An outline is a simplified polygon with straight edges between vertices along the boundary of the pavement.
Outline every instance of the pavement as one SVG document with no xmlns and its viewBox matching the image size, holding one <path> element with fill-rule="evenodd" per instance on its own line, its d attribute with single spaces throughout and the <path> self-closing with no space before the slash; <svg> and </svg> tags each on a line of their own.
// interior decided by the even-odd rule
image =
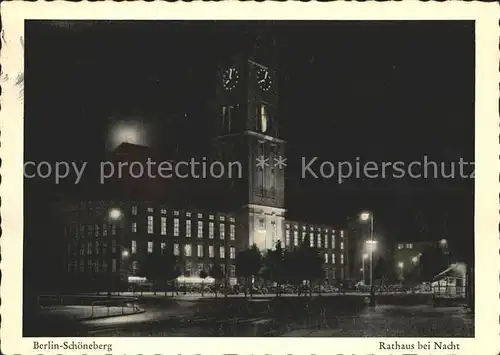
<svg viewBox="0 0 500 355">
<path fill-rule="evenodd" d="M 135 313 L 144 312 L 143 309 L 130 307 L 117 307 L 113 306 L 109 307 L 103 306 L 93 306 L 72 305 L 68 306 L 64 306 L 42 307 L 42 313 L 69 318 L 77 320 L 95 319 L 99 318 L 131 315 Z"/>
</svg>

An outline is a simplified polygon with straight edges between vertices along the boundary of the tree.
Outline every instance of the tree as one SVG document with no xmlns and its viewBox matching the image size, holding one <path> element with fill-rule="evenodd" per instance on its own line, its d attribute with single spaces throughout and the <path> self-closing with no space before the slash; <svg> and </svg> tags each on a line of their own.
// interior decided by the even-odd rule
<svg viewBox="0 0 500 355">
<path fill-rule="evenodd" d="M 280 296 L 280 292 L 281 284 L 285 278 L 284 251 L 281 245 L 281 241 L 278 241 L 274 250 L 268 250 L 262 260 L 263 268 L 262 266 L 261 276 L 265 279 L 276 283 L 276 297 Z"/>
<path fill-rule="evenodd" d="M 236 275 L 239 277 L 244 279 L 244 287 L 245 297 L 247 297 L 248 291 L 248 286 L 251 282 L 252 277 L 254 277 L 258 275 L 262 267 L 262 257 L 260 251 L 255 244 L 248 249 L 243 250 L 239 252 L 237 256 L 235 261 L 236 269 Z M 252 287 L 249 292 L 252 296 Z"/>
<path fill-rule="evenodd" d="M 448 261 L 446 256 L 443 252 L 439 247 L 433 246 L 435 247 L 430 247 L 425 250 L 420 257 L 419 261 L 420 265 L 420 277 L 421 281 L 432 281 L 435 276 L 446 269 L 448 266 Z"/>
<path fill-rule="evenodd" d="M 201 270 L 199 274 L 199 276 L 202 280 L 201 285 L 201 295 L 203 298 L 204 294 L 204 280 L 209 276 L 207 272 L 205 270 Z"/>
<path fill-rule="evenodd" d="M 381 256 L 377 261 L 373 270 L 373 274 L 374 280 L 380 280 L 380 284 L 382 285 L 386 283 L 386 282 L 389 278 L 390 270 L 390 266 L 385 258 Z"/>
<path fill-rule="evenodd" d="M 214 265 L 213 265 L 209 271 L 209 276 L 213 278 L 215 281 L 215 286 L 214 284 L 215 290 L 214 289 L 215 295 L 216 299 L 218 296 L 218 289 L 220 281 L 223 279 L 224 275 L 221 266 L 217 260 L 216 260 Z"/>
<path fill-rule="evenodd" d="M 155 253 L 146 255 L 140 265 L 139 274 L 144 277 L 153 282 L 153 288 L 155 296 L 156 294 L 156 284 L 161 281 L 165 284 L 165 297 L 167 292 L 166 287 L 169 281 L 176 279 L 180 275 L 180 271 L 177 266 L 176 257 L 171 253 L 167 252 L 167 250 L 163 249 L 161 254 Z"/>
</svg>

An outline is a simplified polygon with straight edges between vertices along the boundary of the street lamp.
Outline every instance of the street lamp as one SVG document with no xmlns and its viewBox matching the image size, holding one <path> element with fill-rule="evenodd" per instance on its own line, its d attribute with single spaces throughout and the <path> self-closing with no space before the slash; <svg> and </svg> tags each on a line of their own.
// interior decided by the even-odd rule
<svg viewBox="0 0 500 355">
<path fill-rule="evenodd" d="M 417 256 L 415 256 L 412 258 L 412 262 L 415 264 L 417 264 L 419 259 Z"/>
<path fill-rule="evenodd" d="M 360 217 L 361 221 L 365 222 L 370 221 L 370 239 L 369 241 L 371 245 L 370 252 L 370 287 L 374 286 L 373 285 L 373 254 L 374 248 L 376 243 L 373 238 L 374 224 L 374 216 L 372 212 L 361 212 Z"/>
<path fill-rule="evenodd" d="M 117 221 L 121 219 L 123 214 L 121 210 L 117 208 L 113 208 L 109 210 L 108 215 L 109 219 L 112 221 Z"/>
<path fill-rule="evenodd" d="M 398 261 L 398 268 L 400 269 L 401 279 L 402 281 L 403 275 L 404 263 L 400 261 L 399 263 Z"/>
<path fill-rule="evenodd" d="M 122 257 L 125 258 L 129 256 L 129 251 L 127 250 L 123 250 L 122 253 Z"/>
</svg>

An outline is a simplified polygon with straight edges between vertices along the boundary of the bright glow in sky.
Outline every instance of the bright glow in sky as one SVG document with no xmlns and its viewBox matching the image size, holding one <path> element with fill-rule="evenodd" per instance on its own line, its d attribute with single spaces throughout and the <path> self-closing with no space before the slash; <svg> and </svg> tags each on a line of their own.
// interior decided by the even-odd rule
<svg viewBox="0 0 500 355">
<path fill-rule="evenodd" d="M 108 143 L 107 145 L 110 150 L 114 149 L 124 142 L 134 144 L 148 146 L 149 144 L 149 134 L 147 126 L 143 123 L 139 121 L 135 120 L 121 120 L 113 123 L 110 127 L 108 138 Z"/>
</svg>

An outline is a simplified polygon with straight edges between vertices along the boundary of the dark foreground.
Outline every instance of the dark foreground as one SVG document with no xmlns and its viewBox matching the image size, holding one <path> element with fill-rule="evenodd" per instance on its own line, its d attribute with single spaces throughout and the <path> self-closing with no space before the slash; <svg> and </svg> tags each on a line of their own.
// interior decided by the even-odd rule
<svg viewBox="0 0 500 355">
<path fill-rule="evenodd" d="M 364 297 L 324 297 L 304 298 L 263 298 L 251 300 L 241 299 L 213 299 L 179 300 L 164 298 L 141 298 L 139 305 L 145 312 L 138 314 L 100 319 L 80 321 L 49 311 L 25 319 L 24 336 L 119 336 L 128 337 L 163 336 L 167 337 L 182 336 L 235 336 L 239 337 L 258 336 L 343 337 L 474 337 L 474 316 L 461 307 L 441 307 L 435 308 L 423 298 L 405 298 L 379 299 L 375 309 L 366 305 Z"/>
</svg>

